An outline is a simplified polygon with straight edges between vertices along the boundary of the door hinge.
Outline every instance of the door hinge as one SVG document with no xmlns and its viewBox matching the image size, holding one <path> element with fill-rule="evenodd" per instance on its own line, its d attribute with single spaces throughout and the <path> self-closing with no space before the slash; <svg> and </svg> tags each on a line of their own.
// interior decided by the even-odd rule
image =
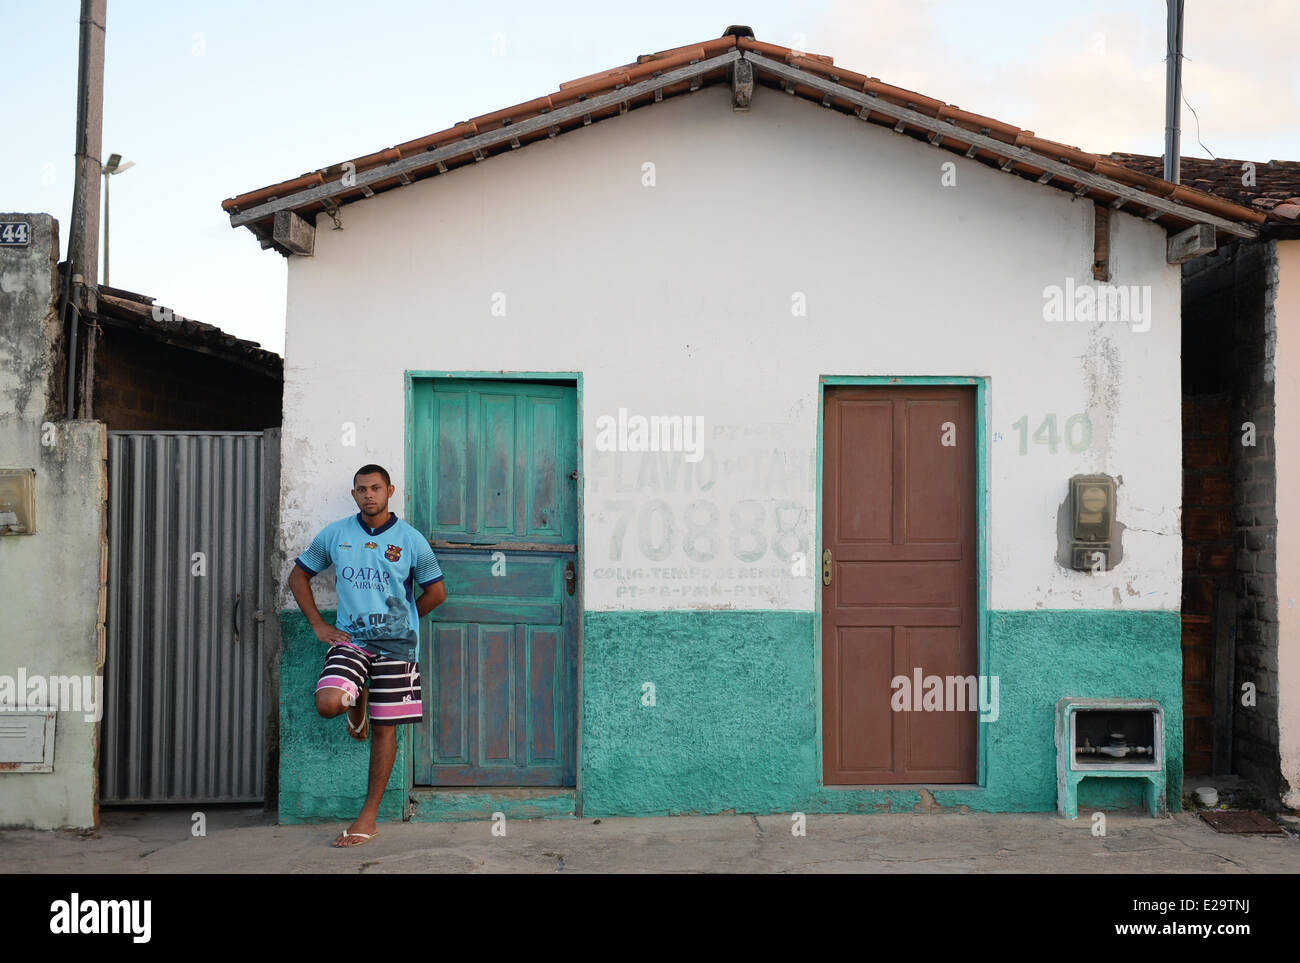
<svg viewBox="0 0 1300 963">
<path fill-rule="evenodd" d="M 830 585 L 832 582 L 832 554 L 830 548 L 824 550 L 822 558 L 822 580 L 824 585 Z"/>
</svg>

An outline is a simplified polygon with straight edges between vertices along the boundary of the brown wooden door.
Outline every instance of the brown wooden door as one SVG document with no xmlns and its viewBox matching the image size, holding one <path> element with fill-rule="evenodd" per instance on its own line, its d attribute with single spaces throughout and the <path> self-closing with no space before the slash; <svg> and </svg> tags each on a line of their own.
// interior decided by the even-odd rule
<svg viewBox="0 0 1300 963">
<path fill-rule="evenodd" d="M 976 778 L 976 728 L 979 711 L 893 711 L 891 680 L 919 669 L 927 676 L 948 676 L 973 677 L 977 672 L 975 388 L 962 386 L 910 387 L 827 386 L 825 395 L 823 488 L 823 549 L 831 552 L 831 584 L 822 583 L 824 785 L 928 783 L 973 783 Z"/>
</svg>

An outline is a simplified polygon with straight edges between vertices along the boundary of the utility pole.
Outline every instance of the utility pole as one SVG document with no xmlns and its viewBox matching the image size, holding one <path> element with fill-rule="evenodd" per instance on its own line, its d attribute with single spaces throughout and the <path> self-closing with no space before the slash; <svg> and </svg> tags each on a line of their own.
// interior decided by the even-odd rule
<svg viewBox="0 0 1300 963">
<path fill-rule="evenodd" d="M 1183 38 L 1183 0 L 1167 0 L 1166 109 L 1166 119 L 1164 165 L 1164 179 L 1173 183 L 1180 183 L 1180 130 L 1181 98 L 1181 69 Z"/>
<path fill-rule="evenodd" d="M 89 331 L 85 348 L 77 358 L 82 314 L 94 315 L 97 311 L 98 248 L 100 189 L 106 0 L 82 0 L 80 22 L 75 171 L 74 189 L 63 296 L 63 314 L 67 333 L 66 418 L 90 417 L 94 346 L 93 328 Z"/>
</svg>

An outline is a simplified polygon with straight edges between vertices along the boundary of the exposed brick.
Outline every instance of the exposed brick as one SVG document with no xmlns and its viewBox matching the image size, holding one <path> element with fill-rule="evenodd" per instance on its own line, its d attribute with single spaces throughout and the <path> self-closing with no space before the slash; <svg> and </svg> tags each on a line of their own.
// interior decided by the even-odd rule
<svg viewBox="0 0 1300 963">
<path fill-rule="evenodd" d="M 1245 542 L 1245 547 L 1253 551 L 1258 551 L 1267 549 L 1273 543 L 1268 531 L 1260 529 L 1245 530 L 1242 534 Z"/>
<path fill-rule="evenodd" d="M 1183 512 L 1183 527 L 1184 537 L 1197 541 L 1214 541 L 1231 538 L 1233 525 L 1231 515 L 1226 509 L 1218 510 L 1195 509 Z"/>
<path fill-rule="evenodd" d="M 1231 504 L 1233 495 L 1232 478 L 1227 471 L 1206 471 L 1190 477 L 1185 482 L 1185 502 L 1198 507 L 1211 507 Z"/>
<path fill-rule="evenodd" d="M 1231 462 L 1230 451 L 1221 439 L 1193 439 L 1184 440 L 1184 467 L 1188 469 L 1200 469 L 1227 468 Z"/>
<path fill-rule="evenodd" d="M 1188 576 L 1184 578 L 1182 608 L 1184 612 L 1208 615 L 1213 612 L 1214 584 L 1212 579 L 1201 576 Z"/>
<path fill-rule="evenodd" d="M 1203 547 L 1200 551 L 1200 563 L 1199 570 L 1204 573 L 1225 574 L 1232 574 L 1234 567 L 1234 554 L 1230 543 L 1222 543 L 1216 545 Z"/>
</svg>

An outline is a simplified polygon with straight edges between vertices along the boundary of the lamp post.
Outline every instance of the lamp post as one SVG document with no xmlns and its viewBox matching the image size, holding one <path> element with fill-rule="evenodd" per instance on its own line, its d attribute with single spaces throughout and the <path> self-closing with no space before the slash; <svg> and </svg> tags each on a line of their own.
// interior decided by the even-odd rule
<svg viewBox="0 0 1300 963">
<path fill-rule="evenodd" d="M 111 175 L 120 173 L 134 166 L 134 162 L 130 161 L 122 163 L 121 154 L 115 153 L 109 157 L 107 164 L 102 165 L 102 171 L 104 178 L 104 256 L 103 285 L 109 285 L 109 179 Z"/>
</svg>

